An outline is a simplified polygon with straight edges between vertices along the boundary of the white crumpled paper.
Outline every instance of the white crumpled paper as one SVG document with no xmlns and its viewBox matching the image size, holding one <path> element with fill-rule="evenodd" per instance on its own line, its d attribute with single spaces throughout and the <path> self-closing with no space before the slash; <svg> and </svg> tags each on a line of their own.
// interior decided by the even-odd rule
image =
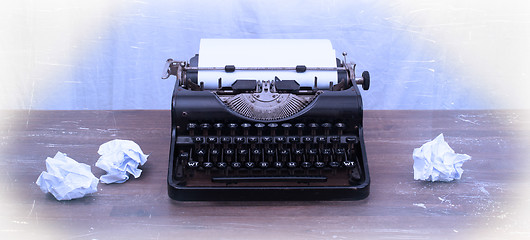
<svg viewBox="0 0 530 240">
<path fill-rule="evenodd" d="M 445 142 L 443 134 L 441 134 L 433 140 L 424 144 L 419 148 L 414 148 L 413 155 L 414 162 L 413 166 L 414 172 L 414 180 L 437 181 L 451 181 L 455 179 L 460 179 L 463 172 L 462 166 L 464 162 L 472 158 L 466 154 L 458 154 Z"/>
<path fill-rule="evenodd" d="M 92 173 L 89 165 L 83 163 L 79 163 L 65 154 L 57 151 L 57 154 L 52 158 L 46 158 L 46 167 L 47 171 L 43 171 L 37 179 L 36 183 L 45 194 L 49 192 L 58 200 L 69 200 L 82 197 L 86 195 L 97 191 L 97 185 L 99 181 Z"/>
<path fill-rule="evenodd" d="M 143 165 L 147 160 L 148 155 L 145 155 L 140 148 L 139 145 L 132 141 L 116 139 L 105 143 L 100 146 L 98 152 L 101 156 L 96 163 L 95 166 L 105 170 L 107 174 L 100 177 L 100 181 L 107 184 L 114 183 L 123 183 L 129 179 L 129 174 L 133 175 L 136 178 L 140 177 L 142 170 L 138 169 L 138 165 Z"/>
</svg>

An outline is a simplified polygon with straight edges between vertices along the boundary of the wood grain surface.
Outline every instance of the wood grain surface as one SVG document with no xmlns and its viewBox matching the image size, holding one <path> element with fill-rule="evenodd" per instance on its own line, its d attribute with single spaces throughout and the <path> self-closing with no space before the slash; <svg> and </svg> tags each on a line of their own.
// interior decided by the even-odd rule
<svg viewBox="0 0 530 240">
<path fill-rule="evenodd" d="M 139 110 L 134 111 L 3 111 L 0 120 L 0 194 L 0 237 L 50 239 L 348 239 L 373 237 L 398 239 L 453 238 L 494 238 L 499 237 L 530 238 L 529 206 L 530 200 L 529 162 L 530 124 L 529 111 L 365 111 L 365 138 L 371 181 L 371 194 L 367 199 L 359 201 L 177 202 L 168 198 L 166 181 L 170 135 L 170 111 Z M 45 170 L 45 159 L 60 151 L 78 161 L 91 165 L 96 178 L 105 173 L 94 165 L 99 156 L 96 151 L 101 144 L 112 139 L 129 139 L 139 144 L 144 152 L 150 155 L 140 178 L 130 180 L 123 184 L 99 184 L 96 193 L 72 201 L 58 201 L 51 195 L 42 193 L 35 182 L 40 173 Z M 446 140 L 457 153 L 471 154 L 472 159 L 464 164 L 462 179 L 447 183 L 413 181 L 412 151 L 443 132 Z"/>
</svg>

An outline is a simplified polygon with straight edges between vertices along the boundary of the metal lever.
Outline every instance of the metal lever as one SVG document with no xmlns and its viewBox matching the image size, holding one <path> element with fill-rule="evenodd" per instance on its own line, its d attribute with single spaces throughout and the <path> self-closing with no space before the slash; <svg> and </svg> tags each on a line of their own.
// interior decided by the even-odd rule
<svg viewBox="0 0 530 240">
<path fill-rule="evenodd" d="M 161 78 L 164 79 L 168 79 L 171 74 L 170 65 L 173 61 L 174 63 L 173 58 L 172 60 L 171 58 L 166 60 L 166 65 L 165 63 L 164 68 Z"/>
</svg>

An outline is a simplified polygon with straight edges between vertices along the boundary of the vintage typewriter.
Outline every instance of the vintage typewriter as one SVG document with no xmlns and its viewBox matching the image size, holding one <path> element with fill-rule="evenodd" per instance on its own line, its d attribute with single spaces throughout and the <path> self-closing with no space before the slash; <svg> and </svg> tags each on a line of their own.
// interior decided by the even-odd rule
<svg viewBox="0 0 530 240">
<path fill-rule="evenodd" d="M 288 66 L 255 66 L 261 58 L 270 58 L 271 50 L 262 50 L 258 53 L 249 52 L 246 46 L 238 50 L 239 45 L 249 45 L 259 50 L 264 44 L 285 54 L 285 49 L 294 48 L 311 51 L 311 43 L 323 43 L 304 39 L 301 47 L 292 40 L 225 40 L 206 40 L 202 39 L 200 52 L 187 62 L 168 59 L 162 77 L 177 76 L 173 93 L 171 115 L 172 123 L 168 178 L 168 191 L 171 198 L 178 200 L 355 200 L 368 197 L 370 180 L 363 136 L 363 109 L 358 83 L 366 91 L 370 86 L 370 76 L 366 70 L 360 78 L 355 75 L 355 64 L 346 62 L 346 52 L 343 60 L 336 58 L 332 49 L 333 66 L 313 66 L 304 64 L 306 57 L 301 57 L 300 64 Z M 235 64 L 225 64 L 221 66 L 202 64 L 199 58 L 221 58 L 233 51 L 240 52 L 227 58 L 246 58 Z M 206 49 L 214 49 L 215 54 L 207 56 Z M 323 53 L 330 48 L 325 40 Z M 275 61 L 262 60 L 268 65 Z M 241 61 L 250 63 L 242 66 Z"/>
</svg>

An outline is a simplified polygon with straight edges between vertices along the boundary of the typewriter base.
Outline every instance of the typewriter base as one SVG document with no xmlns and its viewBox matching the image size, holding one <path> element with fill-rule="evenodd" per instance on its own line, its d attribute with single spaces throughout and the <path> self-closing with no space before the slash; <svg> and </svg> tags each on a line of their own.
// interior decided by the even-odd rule
<svg viewBox="0 0 530 240">
<path fill-rule="evenodd" d="M 355 187 L 338 186 L 332 187 L 328 186 L 324 187 L 237 187 L 233 186 L 227 187 L 198 187 L 178 186 L 171 182 L 168 184 L 169 196 L 173 199 L 183 201 L 201 201 L 205 200 L 216 201 L 260 201 L 283 200 L 296 200 L 301 201 L 314 200 L 360 200 L 366 198 L 369 194 L 369 184 Z"/>
</svg>

